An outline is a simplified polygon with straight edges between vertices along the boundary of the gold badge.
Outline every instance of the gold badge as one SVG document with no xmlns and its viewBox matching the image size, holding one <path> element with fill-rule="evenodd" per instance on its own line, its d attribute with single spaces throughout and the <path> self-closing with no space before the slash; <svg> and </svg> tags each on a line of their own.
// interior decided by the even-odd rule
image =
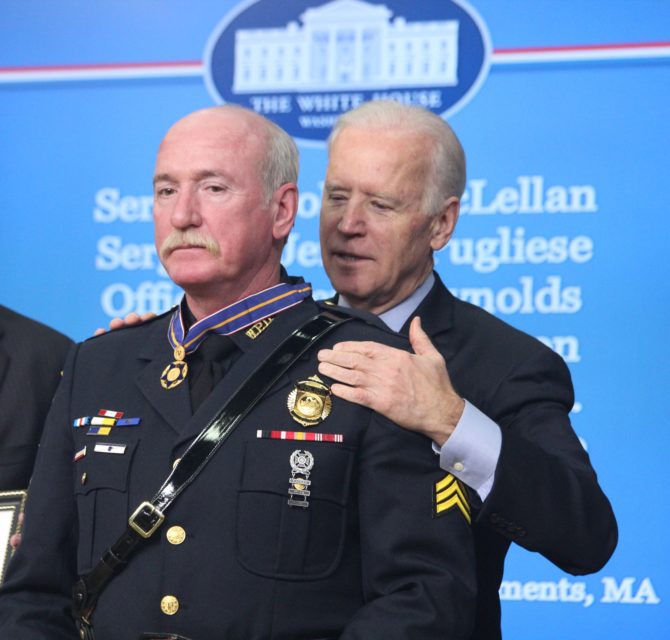
<svg viewBox="0 0 670 640">
<path fill-rule="evenodd" d="M 318 424 L 327 418 L 331 411 L 332 401 L 329 387 L 317 376 L 312 376 L 306 380 L 299 381 L 294 389 L 288 394 L 287 405 L 292 418 L 304 427 L 310 427 Z"/>
</svg>

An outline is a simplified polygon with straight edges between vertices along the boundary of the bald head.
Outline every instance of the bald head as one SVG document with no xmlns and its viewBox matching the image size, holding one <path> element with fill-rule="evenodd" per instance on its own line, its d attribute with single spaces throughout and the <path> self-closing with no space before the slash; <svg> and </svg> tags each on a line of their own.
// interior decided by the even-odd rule
<svg viewBox="0 0 670 640">
<path fill-rule="evenodd" d="M 284 184 L 297 182 L 299 166 L 298 151 L 294 141 L 286 132 L 266 118 L 250 110 L 237 105 L 228 104 L 199 110 L 189 114 L 175 123 L 166 134 L 161 146 L 179 136 L 189 136 L 198 132 L 205 132 L 212 137 L 212 142 L 224 145 L 235 143 L 247 154 L 252 157 L 260 179 L 266 199 L 270 199 L 275 190 Z"/>
</svg>

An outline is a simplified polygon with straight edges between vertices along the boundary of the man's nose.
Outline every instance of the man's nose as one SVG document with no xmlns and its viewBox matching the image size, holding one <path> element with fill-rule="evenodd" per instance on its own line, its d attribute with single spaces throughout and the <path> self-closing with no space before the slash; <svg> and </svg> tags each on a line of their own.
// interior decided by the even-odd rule
<svg viewBox="0 0 670 640">
<path fill-rule="evenodd" d="M 358 235 L 364 233 L 365 227 L 365 213 L 361 205 L 353 202 L 349 202 L 340 219 L 337 227 L 340 232 L 347 235 Z"/>
<path fill-rule="evenodd" d="M 197 196 L 191 189 L 181 189 L 178 194 L 171 213 L 171 222 L 174 227 L 182 229 L 201 225 L 201 220 L 200 211 Z"/>
</svg>

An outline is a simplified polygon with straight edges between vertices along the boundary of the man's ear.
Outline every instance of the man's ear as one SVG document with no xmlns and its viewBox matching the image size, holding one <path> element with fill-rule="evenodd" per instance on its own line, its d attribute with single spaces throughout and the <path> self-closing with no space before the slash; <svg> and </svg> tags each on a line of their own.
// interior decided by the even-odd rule
<svg viewBox="0 0 670 640">
<path fill-rule="evenodd" d="M 439 251 L 448 243 L 455 229 L 458 220 L 460 209 L 460 199 L 454 196 L 445 200 L 441 210 L 433 216 L 431 235 L 431 249 L 434 251 Z"/>
<path fill-rule="evenodd" d="M 297 213 L 298 203 L 298 190 L 296 184 L 292 183 L 286 183 L 280 187 L 274 192 L 271 203 L 273 219 L 273 237 L 277 240 L 285 240 L 288 236 L 294 224 Z"/>
</svg>

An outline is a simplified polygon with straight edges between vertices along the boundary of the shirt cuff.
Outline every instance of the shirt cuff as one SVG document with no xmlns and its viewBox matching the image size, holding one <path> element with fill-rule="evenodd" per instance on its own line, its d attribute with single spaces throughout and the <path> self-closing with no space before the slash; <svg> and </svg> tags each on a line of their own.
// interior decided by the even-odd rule
<svg viewBox="0 0 670 640">
<path fill-rule="evenodd" d="M 440 455 L 440 467 L 476 491 L 483 502 L 490 492 L 493 484 L 495 471 L 500 454 L 502 437 L 498 425 L 465 399 L 465 407 L 462 415 L 453 432 L 441 449 L 433 442 L 433 450 Z"/>
</svg>

